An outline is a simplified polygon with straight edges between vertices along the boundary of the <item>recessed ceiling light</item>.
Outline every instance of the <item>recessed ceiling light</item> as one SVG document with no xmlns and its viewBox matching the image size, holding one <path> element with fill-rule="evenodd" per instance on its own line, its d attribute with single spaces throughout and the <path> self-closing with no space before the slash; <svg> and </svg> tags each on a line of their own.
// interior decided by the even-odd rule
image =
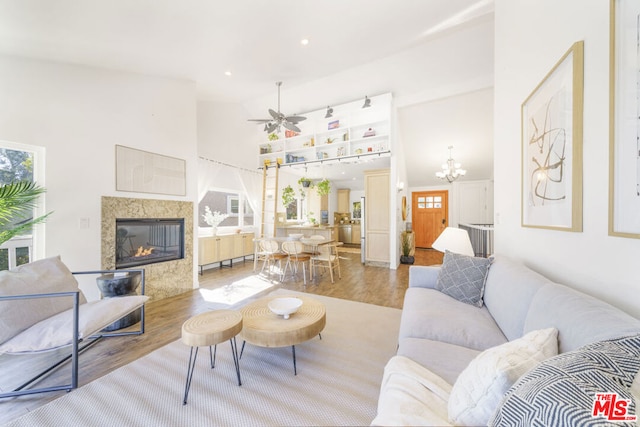
<svg viewBox="0 0 640 427">
<path fill-rule="evenodd" d="M 231 76 L 232 74 L 232 72 L 230 71 L 225 71 L 224 75 L 225 74 L 227 76 Z"/>
<path fill-rule="evenodd" d="M 300 43 L 305 46 L 309 44 L 309 39 L 305 38 L 303 38 Z"/>
</svg>

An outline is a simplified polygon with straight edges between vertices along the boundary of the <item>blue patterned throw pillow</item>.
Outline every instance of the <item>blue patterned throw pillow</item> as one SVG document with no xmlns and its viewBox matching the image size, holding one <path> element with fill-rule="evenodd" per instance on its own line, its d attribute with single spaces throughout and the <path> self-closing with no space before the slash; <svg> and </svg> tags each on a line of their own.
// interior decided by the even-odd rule
<svg viewBox="0 0 640 427">
<path fill-rule="evenodd" d="M 638 415 L 630 388 L 640 368 L 640 334 L 632 337 L 627 337 L 593 343 L 576 350 L 558 355 L 541 363 L 518 380 L 508 392 L 489 422 L 489 426 L 601 426 L 605 425 L 626 426 L 636 426 L 635 419 Z"/>
<path fill-rule="evenodd" d="M 443 263 L 437 279 L 435 288 L 443 293 L 452 297 L 459 301 L 479 307 L 483 305 L 483 297 L 485 284 L 489 268 L 492 260 L 490 259 L 457 254 L 449 251 L 445 251 Z"/>
</svg>

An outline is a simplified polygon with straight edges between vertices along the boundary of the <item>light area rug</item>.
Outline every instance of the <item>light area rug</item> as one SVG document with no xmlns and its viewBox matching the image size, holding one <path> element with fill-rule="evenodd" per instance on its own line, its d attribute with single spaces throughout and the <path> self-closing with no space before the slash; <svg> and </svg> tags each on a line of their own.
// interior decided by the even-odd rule
<svg viewBox="0 0 640 427">
<path fill-rule="evenodd" d="M 294 377 L 291 347 L 263 348 L 247 344 L 240 362 L 242 386 L 238 386 L 229 343 L 218 344 L 215 369 L 210 369 L 208 348 L 200 348 L 187 405 L 182 405 L 189 349 L 178 340 L 146 356 L 7 424 L 12 427 L 30 426 L 250 426 L 369 425 L 376 414 L 378 397 L 385 364 L 396 353 L 401 310 L 315 295 L 304 294 L 325 303 L 327 323 L 321 336 L 296 346 L 298 375 Z M 269 295 L 294 295 L 299 293 L 280 289 Z"/>
</svg>

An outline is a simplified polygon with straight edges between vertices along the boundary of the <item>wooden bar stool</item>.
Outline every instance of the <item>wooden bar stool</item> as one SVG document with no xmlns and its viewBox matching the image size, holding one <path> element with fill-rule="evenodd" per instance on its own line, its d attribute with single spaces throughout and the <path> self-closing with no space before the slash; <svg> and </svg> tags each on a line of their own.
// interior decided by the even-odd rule
<svg viewBox="0 0 640 427">
<path fill-rule="evenodd" d="M 230 343 L 239 386 L 241 385 L 238 353 L 236 341 L 236 336 L 242 329 L 243 325 L 241 312 L 232 310 L 215 310 L 199 314 L 187 320 L 182 326 L 182 342 L 191 347 L 183 403 L 186 404 L 194 370 L 199 346 L 209 346 L 211 368 L 215 368 L 215 355 L 217 348 L 217 344 L 229 340 Z M 214 346 L 214 351 L 211 350 L 211 346 Z"/>
</svg>

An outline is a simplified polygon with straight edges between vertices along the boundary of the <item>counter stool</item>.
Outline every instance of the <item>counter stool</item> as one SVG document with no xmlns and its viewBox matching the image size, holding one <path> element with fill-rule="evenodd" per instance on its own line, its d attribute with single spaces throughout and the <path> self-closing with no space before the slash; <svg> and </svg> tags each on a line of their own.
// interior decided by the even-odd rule
<svg viewBox="0 0 640 427">
<path fill-rule="evenodd" d="M 183 405 L 187 403 L 187 399 L 195 366 L 199 346 L 209 346 L 211 368 L 215 368 L 215 355 L 217 348 L 217 344 L 229 340 L 230 343 L 239 386 L 241 385 L 238 353 L 236 341 L 236 336 L 242 329 L 243 324 L 241 313 L 237 311 L 224 309 L 226 310 L 214 310 L 199 314 L 187 320 L 182 326 L 182 342 L 186 345 L 191 347 L 187 375 Z M 214 351 L 211 350 L 211 346 L 214 346 Z"/>
</svg>

